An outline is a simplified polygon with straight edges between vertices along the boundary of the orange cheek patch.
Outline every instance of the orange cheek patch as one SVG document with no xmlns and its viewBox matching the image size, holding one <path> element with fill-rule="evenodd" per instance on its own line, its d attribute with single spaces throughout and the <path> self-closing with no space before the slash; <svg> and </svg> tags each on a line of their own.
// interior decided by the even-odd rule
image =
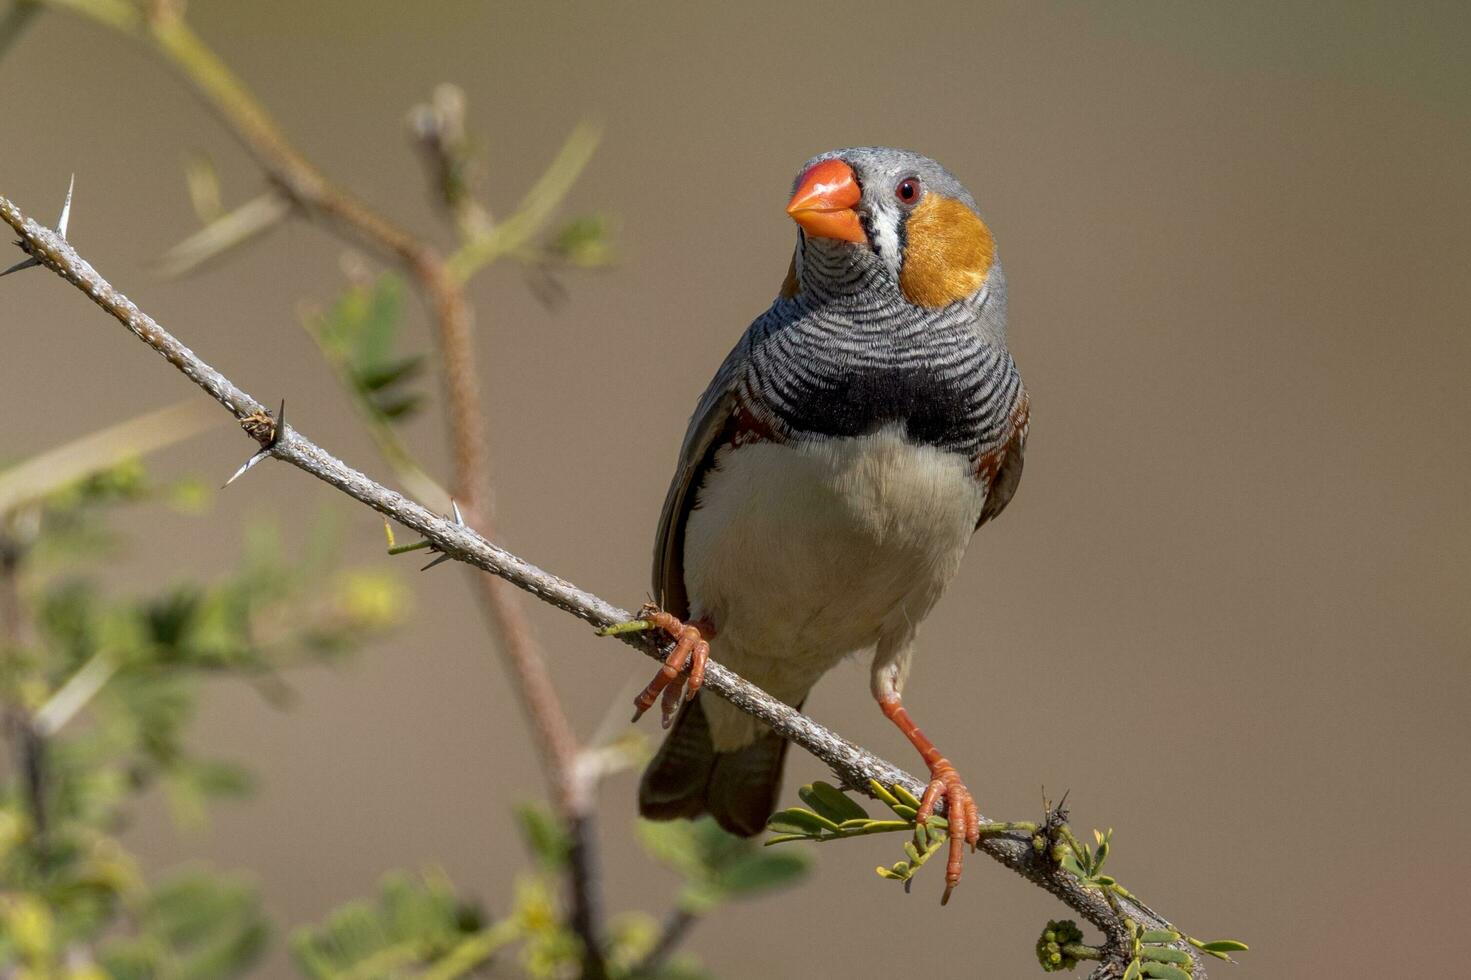
<svg viewBox="0 0 1471 980">
<path fill-rule="evenodd" d="M 932 194 L 919 204 L 909 216 L 906 226 L 906 247 L 900 278 L 901 290 L 910 303 L 927 308 L 939 308 L 973 295 L 983 284 L 995 258 L 995 246 L 991 233 L 984 223 L 962 202 Z"/>
</svg>

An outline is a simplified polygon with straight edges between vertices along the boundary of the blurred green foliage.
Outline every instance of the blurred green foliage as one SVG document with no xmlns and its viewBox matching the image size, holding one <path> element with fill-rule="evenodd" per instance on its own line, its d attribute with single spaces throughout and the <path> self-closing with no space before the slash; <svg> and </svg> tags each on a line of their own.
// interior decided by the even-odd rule
<svg viewBox="0 0 1471 980">
<path fill-rule="evenodd" d="M 446 980 L 471 975 L 493 962 L 534 980 L 557 980 L 581 975 L 582 949 L 557 896 L 572 844 L 555 815 L 542 804 L 525 803 L 516 808 L 518 823 L 534 868 L 517 876 L 505 916 L 492 922 L 481 907 L 461 900 L 442 871 L 431 871 L 415 877 L 395 873 L 385 878 L 375 901 L 354 901 L 336 910 L 321 926 L 299 930 L 291 942 L 298 969 L 314 980 L 347 980 L 366 977 L 423 978 Z M 767 853 L 752 842 L 729 835 L 708 819 L 692 822 L 640 823 L 640 838 L 649 854 L 686 879 L 677 907 L 686 915 L 706 914 L 725 902 L 790 885 L 804 876 L 809 866 L 804 855 Z M 608 924 L 606 956 L 608 974 L 616 979 L 689 980 L 707 976 L 687 956 L 665 963 L 645 966 L 660 937 L 655 919 L 639 911 L 615 915 Z"/>
<path fill-rule="evenodd" d="M 408 597 L 386 572 L 336 567 L 337 529 L 328 514 L 314 521 L 308 539 L 289 549 L 268 523 L 250 527 L 236 565 L 223 576 L 119 593 L 102 585 L 108 565 L 126 559 L 125 541 L 109 520 L 119 507 L 169 507 L 185 515 L 207 512 L 211 493 L 196 480 L 154 483 L 140 462 L 128 461 L 60 485 L 0 516 L 0 598 L 5 628 L 0 649 L 0 706 L 13 765 L 0 783 L 0 974 L 33 980 L 91 980 L 102 977 L 201 980 L 245 975 L 268 946 L 271 928 L 253 883 L 245 876 L 192 866 L 156 876 L 140 867 L 119 841 L 142 794 L 159 790 L 182 827 L 200 826 L 211 803 L 251 792 L 251 773 L 235 761 L 201 756 L 190 747 L 189 728 L 206 679 L 243 680 L 272 702 L 285 702 L 289 667 L 337 661 L 403 619 Z M 573 851 L 565 826 L 545 804 L 525 802 L 515 812 L 531 864 L 513 883 L 499 919 L 460 896 L 442 871 L 388 874 L 374 899 L 348 902 L 317 926 L 296 930 L 289 946 L 299 972 L 315 980 L 409 977 L 451 980 L 501 964 L 516 974 L 543 980 L 580 976 L 585 955 L 560 895 Z M 793 884 L 807 872 L 805 856 L 768 852 L 705 821 L 640 825 L 639 837 L 649 854 L 681 876 L 675 912 L 689 921 L 728 902 Z M 390 362 L 399 287 L 381 279 L 348 296 L 324 328 L 324 343 L 339 344 L 354 371 Z M 638 911 L 612 915 L 605 925 L 607 974 L 614 979 L 687 980 L 704 976 L 689 956 L 649 958 L 663 938 L 656 918 Z M 612 772 L 636 762 L 645 747 L 616 739 L 601 749 Z"/>
<path fill-rule="evenodd" d="M 257 960 L 270 932 L 253 885 L 245 878 L 194 867 L 152 879 L 118 841 L 142 793 L 162 790 L 177 821 L 186 826 L 202 823 L 210 801 L 242 795 L 252 788 L 248 770 L 233 761 L 203 757 L 190 750 L 188 732 L 204 678 L 243 679 L 277 702 L 289 691 L 281 671 L 297 665 L 335 661 L 399 622 L 407 606 L 404 591 L 386 573 L 336 570 L 331 520 L 321 520 L 299 558 L 288 558 L 277 533 L 267 525 L 252 528 L 237 566 L 219 579 L 119 595 L 101 585 L 99 572 L 123 550 L 107 519 L 118 506 L 167 506 L 197 514 L 208 499 L 196 480 L 155 485 L 138 461 L 103 468 L 0 515 L 0 585 L 5 634 L 0 639 L 0 701 L 12 765 L 0 785 L 0 974 L 31 978 L 214 978 L 238 975 Z"/>
<path fill-rule="evenodd" d="M 381 422 L 394 422 L 410 416 L 421 404 L 424 397 L 409 385 L 424 368 L 424 354 L 396 355 L 396 338 L 403 312 L 405 288 L 400 276 L 385 273 L 351 283 L 326 311 L 307 316 L 307 326 L 330 364 L 335 368 L 345 388 L 358 400 L 362 409 Z"/>
</svg>

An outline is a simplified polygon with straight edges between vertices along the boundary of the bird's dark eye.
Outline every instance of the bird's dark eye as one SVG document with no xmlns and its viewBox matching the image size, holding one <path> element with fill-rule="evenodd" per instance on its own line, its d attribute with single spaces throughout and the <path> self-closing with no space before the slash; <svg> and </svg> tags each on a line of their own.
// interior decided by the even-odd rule
<svg viewBox="0 0 1471 980">
<path fill-rule="evenodd" d="M 895 195 L 902 202 L 906 204 L 913 204 L 918 200 L 922 192 L 922 188 L 918 178 L 911 177 L 900 181 L 895 188 Z"/>
</svg>

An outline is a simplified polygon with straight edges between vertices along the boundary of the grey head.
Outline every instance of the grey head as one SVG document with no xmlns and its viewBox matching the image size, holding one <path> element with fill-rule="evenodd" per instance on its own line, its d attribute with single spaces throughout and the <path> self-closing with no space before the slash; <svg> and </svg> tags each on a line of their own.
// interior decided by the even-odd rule
<svg viewBox="0 0 1471 980">
<path fill-rule="evenodd" d="M 793 268 L 796 288 L 810 288 L 825 295 L 886 293 L 922 310 L 958 306 L 975 307 L 993 304 L 1004 307 L 1004 277 L 991 233 L 979 215 L 974 197 L 953 173 L 934 160 L 917 152 L 887 147 L 857 147 L 831 151 L 812 158 L 799 171 L 788 212 L 801 227 Z"/>
</svg>

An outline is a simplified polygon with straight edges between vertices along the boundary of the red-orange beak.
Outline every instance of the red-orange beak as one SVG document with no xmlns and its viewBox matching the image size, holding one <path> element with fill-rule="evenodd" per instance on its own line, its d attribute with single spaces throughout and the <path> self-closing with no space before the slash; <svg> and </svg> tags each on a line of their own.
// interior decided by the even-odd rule
<svg viewBox="0 0 1471 980">
<path fill-rule="evenodd" d="M 850 166 L 838 159 L 829 159 L 816 164 L 803 173 L 798 182 L 798 187 L 787 208 L 787 213 L 811 236 L 858 243 L 866 242 L 867 237 L 854 207 L 861 201 L 861 191 Z"/>
</svg>

